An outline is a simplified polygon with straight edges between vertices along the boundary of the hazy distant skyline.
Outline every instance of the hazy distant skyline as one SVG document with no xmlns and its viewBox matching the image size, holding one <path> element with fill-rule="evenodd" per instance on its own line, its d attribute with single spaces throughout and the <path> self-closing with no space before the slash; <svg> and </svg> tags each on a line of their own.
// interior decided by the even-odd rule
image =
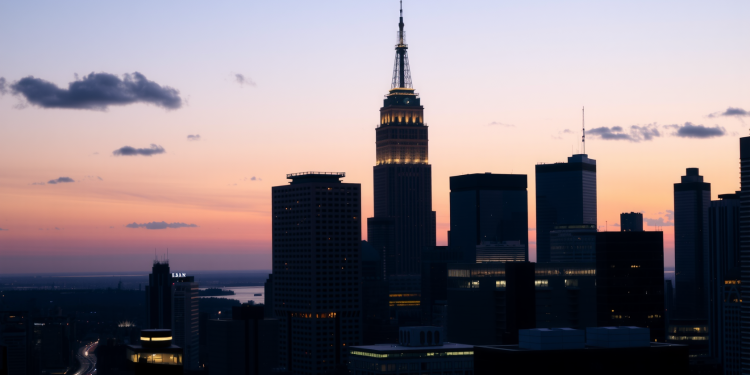
<svg viewBox="0 0 750 375">
<path fill-rule="evenodd" d="M 149 268 L 155 247 L 162 254 L 169 248 L 174 269 L 270 269 L 271 186 L 286 184 L 286 173 L 314 170 L 347 172 L 344 181 L 362 184 L 363 217 L 372 217 L 372 167 L 375 162 L 375 135 L 382 99 L 390 87 L 398 18 L 398 0 L 371 2 L 174 2 L 117 4 L 93 2 L 1 2 L 0 45 L 3 55 L 0 71 L 0 219 L 0 272 L 126 271 Z M 746 18 L 750 3 L 738 1 L 710 2 L 510 2 L 476 1 L 464 2 L 405 0 L 404 19 L 414 88 L 421 96 L 430 135 L 430 163 L 433 167 L 433 208 L 437 213 L 438 244 L 445 244 L 449 221 L 448 176 L 481 172 L 528 174 L 530 250 L 534 261 L 535 215 L 534 164 L 564 161 L 580 149 L 582 105 L 586 107 L 587 154 L 597 160 L 599 227 L 617 231 L 620 212 L 641 211 L 650 225 L 664 225 L 666 266 L 673 266 L 672 189 L 688 167 L 697 167 L 712 187 L 712 198 L 739 190 L 739 137 L 748 134 L 750 103 L 750 51 L 745 47 L 750 31 Z"/>
</svg>

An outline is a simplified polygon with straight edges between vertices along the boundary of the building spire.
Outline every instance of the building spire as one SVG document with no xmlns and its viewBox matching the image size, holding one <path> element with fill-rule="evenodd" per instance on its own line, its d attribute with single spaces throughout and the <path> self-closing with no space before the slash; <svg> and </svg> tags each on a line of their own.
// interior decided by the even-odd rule
<svg viewBox="0 0 750 375">
<path fill-rule="evenodd" d="M 405 42 L 405 37 L 403 15 L 402 0 L 400 0 L 400 18 L 397 44 L 395 48 L 396 50 L 396 56 L 394 64 L 394 68 L 391 89 L 404 88 L 413 88 L 412 85 L 407 51 L 408 47 Z"/>
<path fill-rule="evenodd" d="M 582 107 L 582 140 L 583 154 L 586 154 L 585 147 L 585 107 Z"/>
</svg>

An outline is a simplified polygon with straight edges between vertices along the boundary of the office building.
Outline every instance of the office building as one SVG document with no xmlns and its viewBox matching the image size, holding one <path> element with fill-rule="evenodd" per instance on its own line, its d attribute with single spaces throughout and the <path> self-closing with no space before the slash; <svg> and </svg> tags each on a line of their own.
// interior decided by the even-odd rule
<svg viewBox="0 0 750 375">
<path fill-rule="evenodd" d="M 271 374 L 273 369 L 278 367 L 279 349 L 278 320 L 264 318 L 264 310 L 263 306 L 243 304 L 232 308 L 232 320 L 209 320 L 209 351 L 207 367 L 211 375 L 254 375 Z"/>
<path fill-rule="evenodd" d="M 368 345 L 385 342 L 395 342 L 398 330 L 398 326 L 390 324 L 389 305 L 389 297 L 388 282 L 384 279 L 383 272 L 383 260 L 380 253 L 375 250 L 367 241 L 362 241 L 361 245 L 362 257 L 362 274 L 363 334 L 362 345 Z"/>
<path fill-rule="evenodd" d="M 374 187 L 374 218 L 368 219 L 368 239 L 376 250 L 384 253 L 386 275 L 418 275 L 420 271 L 420 253 L 425 246 L 435 246 L 435 214 L 432 210 L 431 171 L 428 154 L 428 129 L 424 121 L 423 107 L 412 85 L 404 29 L 403 17 L 400 17 L 395 63 L 391 88 L 381 108 L 379 125 L 376 129 L 376 165 L 373 169 Z"/>
<path fill-rule="evenodd" d="M 172 296 L 172 321 L 173 343 L 183 349 L 183 360 L 184 368 L 190 370 L 199 370 L 199 299 L 198 295 L 199 285 L 194 281 L 194 277 L 179 274 L 172 278 L 171 294 Z"/>
<path fill-rule="evenodd" d="M 582 331 L 567 329 L 529 329 L 521 332 L 518 345 L 479 346 L 474 348 L 475 375 L 524 374 L 541 374 L 564 373 L 586 375 L 612 374 L 621 375 L 642 374 L 647 375 L 688 374 L 688 354 L 686 346 L 671 344 L 649 342 L 649 333 L 647 329 L 636 327 L 591 327 L 586 329 L 585 339 Z"/>
<path fill-rule="evenodd" d="M 740 142 L 741 178 L 740 207 L 740 279 L 742 285 L 750 285 L 750 137 L 741 137 Z M 745 287 L 740 290 L 741 296 L 741 320 L 740 333 L 741 337 L 750 337 L 750 287 Z M 750 374 L 750 341 L 744 340 L 741 344 L 741 365 L 743 374 Z"/>
<path fill-rule="evenodd" d="M 536 328 L 535 264 L 527 262 L 506 262 L 508 263 L 450 264 L 448 272 L 449 278 L 447 322 L 447 340 L 474 345 L 509 344 L 517 343 L 519 329 Z"/>
<path fill-rule="evenodd" d="M 264 314 L 265 318 L 274 318 L 274 313 L 273 308 L 274 304 L 273 295 L 273 274 L 269 274 L 267 279 L 264 284 Z"/>
<path fill-rule="evenodd" d="M 710 202 L 710 184 L 705 182 L 699 174 L 698 168 L 687 168 L 686 175 L 681 177 L 681 182 L 674 185 L 675 263 L 676 315 L 682 319 L 708 319 L 709 281 L 709 226 L 708 213 Z"/>
<path fill-rule="evenodd" d="M 554 263 L 561 263 L 582 262 L 594 263 L 596 260 L 596 240 L 597 230 L 595 224 L 572 224 L 570 225 L 556 225 L 549 233 L 549 251 L 550 261 Z"/>
<path fill-rule="evenodd" d="M 448 264 L 453 263 L 460 263 L 463 258 L 463 252 L 450 246 L 436 246 L 432 248 L 425 248 L 422 254 L 422 262 L 421 283 L 420 306 L 422 313 L 422 325 L 427 326 L 435 326 L 443 328 L 444 333 L 447 327 L 448 281 Z"/>
<path fill-rule="evenodd" d="M 535 168 L 536 178 L 536 197 L 537 263 L 550 262 L 550 233 L 555 226 L 584 224 L 597 225 L 597 205 L 596 160 L 588 158 L 587 154 L 577 154 L 568 158 L 568 163 L 537 164 Z"/>
<path fill-rule="evenodd" d="M 34 336 L 39 355 L 39 362 L 42 372 L 52 374 L 58 374 L 65 373 L 72 368 L 77 365 L 74 353 L 78 346 L 74 336 L 75 332 L 75 321 L 69 317 L 65 316 L 42 316 L 34 318 Z"/>
<path fill-rule="evenodd" d="M 709 345 L 708 322 L 706 319 L 687 319 L 675 318 L 668 321 L 667 332 L 667 341 L 671 343 L 681 344 L 687 346 L 689 350 L 691 361 L 699 359 L 709 359 Z"/>
<path fill-rule="evenodd" d="M 665 342 L 664 295 L 664 265 L 663 232 L 623 231 L 619 232 L 600 232 L 596 234 L 597 325 L 604 326 L 631 326 L 644 327 L 650 330 L 650 340 L 654 342 Z"/>
<path fill-rule="evenodd" d="M 25 311 L 0 311 L 0 345 L 4 345 L 7 355 L 7 362 L 6 364 L 9 375 L 25 375 L 31 372 L 32 365 L 33 347 L 33 324 L 29 312 Z"/>
<path fill-rule="evenodd" d="M 135 375 L 183 375 L 183 353 L 182 348 L 172 344 L 172 334 L 170 329 L 148 329 L 141 331 L 140 344 L 132 344 L 127 346 L 126 353 L 126 357 L 129 362 L 129 367 L 134 370 Z"/>
<path fill-rule="evenodd" d="M 621 231 L 626 232 L 632 231 L 639 232 L 643 231 L 643 213 L 629 212 L 631 213 L 620 213 L 620 225 Z"/>
<path fill-rule="evenodd" d="M 476 263 L 497 262 L 522 262 L 527 261 L 527 256 L 528 250 L 526 245 L 524 245 L 519 241 L 504 241 L 500 242 L 496 241 L 482 241 L 482 243 L 476 246 Z"/>
<path fill-rule="evenodd" d="M 709 326 L 709 340 L 710 350 L 713 357 L 719 360 L 722 365 L 725 375 L 730 375 L 741 374 L 741 356 L 740 351 L 742 343 L 742 338 L 740 329 L 741 303 L 741 297 L 742 287 L 739 268 L 736 268 L 726 273 L 724 278 L 720 296 L 721 304 L 720 315 L 716 325 L 719 332 L 715 333 L 712 330 L 713 326 Z M 716 346 L 714 340 L 716 340 Z"/>
<path fill-rule="evenodd" d="M 353 375 L 373 375 L 385 373 L 397 375 L 418 374 L 435 375 L 452 374 L 469 375 L 473 373 L 473 347 L 468 345 L 444 342 L 444 336 L 439 327 L 418 327 L 400 327 L 398 344 L 382 344 L 363 346 L 357 346 L 350 348 L 349 373 Z"/>
<path fill-rule="evenodd" d="M 149 284 L 146 288 L 146 327 L 150 329 L 171 329 L 172 318 L 171 277 L 170 269 L 168 260 L 157 260 L 153 262 L 152 272 L 149 276 Z"/>
<path fill-rule="evenodd" d="M 478 250 L 489 250 L 482 246 L 483 242 L 490 241 L 494 243 L 517 242 L 523 247 L 523 257 L 519 261 L 528 261 L 528 218 L 527 175 L 521 175 L 484 173 L 482 174 L 470 174 L 450 177 L 450 246 L 461 249 L 464 253 L 463 263 L 480 262 Z M 485 256 L 481 261 L 487 261 Z"/>
<path fill-rule="evenodd" d="M 272 187 L 272 240 L 274 313 L 279 322 L 280 352 L 280 365 L 295 374 L 318 374 L 339 368 L 346 363 L 347 348 L 361 343 L 362 301 L 361 268 L 361 184 L 341 182 L 345 173 L 319 172 L 304 172 L 287 175 L 290 185 Z"/>
</svg>

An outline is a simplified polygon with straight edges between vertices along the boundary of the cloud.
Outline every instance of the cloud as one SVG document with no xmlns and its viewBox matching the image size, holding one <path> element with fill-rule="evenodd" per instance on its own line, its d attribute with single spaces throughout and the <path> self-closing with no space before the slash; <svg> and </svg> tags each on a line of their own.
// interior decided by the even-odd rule
<svg viewBox="0 0 750 375">
<path fill-rule="evenodd" d="M 666 221 L 664 217 L 656 218 L 644 218 L 644 220 L 648 226 L 674 226 L 674 210 L 666 210 L 666 212 L 659 212 L 659 215 L 662 215 L 666 217 Z"/>
<path fill-rule="evenodd" d="M 660 137 L 661 134 L 656 124 L 641 125 L 633 125 L 626 129 L 620 126 L 595 128 L 587 130 L 585 134 L 604 140 L 623 140 L 633 142 L 649 141 L 656 137 Z"/>
<path fill-rule="evenodd" d="M 666 210 L 665 216 L 666 215 L 669 221 L 673 221 L 674 219 L 674 211 L 672 210 Z"/>
<path fill-rule="evenodd" d="M 160 154 L 165 152 L 164 148 L 160 146 L 155 144 L 151 144 L 149 148 L 136 148 L 129 146 L 125 146 L 113 151 L 113 155 L 118 156 L 135 156 L 140 155 L 147 156 L 151 156 L 155 154 Z"/>
<path fill-rule="evenodd" d="M 515 127 L 515 125 L 506 123 L 503 123 L 494 121 L 490 123 L 486 126 L 493 126 L 510 127 Z"/>
<path fill-rule="evenodd" d="M 0 231 L 8 231 L 8 229 L 6 228 L 0 228 Z"/>
<path fill-rule="evenodd" d="M 179 95 L 179 91 L 167 86 L 161 86 L 153 81 L 149 81 L 144 75 L 138 72 L 130 74 L 124 74 L 122 79 L 114 74 L 104 73 L 92 73 L 68 84 L 68 89 L 59 88 L 56 84 L 31 76 L 25 77 L 10 85 L 10 89 L 14 94 L 23 96 L 30 104 L 45 108 L 55 108 L 105 110 L 111 105 L 125 105 L 137 103 L 148 103 L 168 109 L 176 109 L 181 107 L 183 101 Z"/>
<path fill-rule="evenodd" d="M 0 95 L 4 95 L 4 94 L 8 93 L 8 87 L 7 89 L 6 79 L 2 77 L 0 77 Z"/>
<path fill-rule="evenodd" d="M 613 225 L 612 223 L 613 227 L 618 227 L 622 226 L 618 223 L 613 223 Z"/>
<path fill-rule="evenodd" d="M 722 112 L 716 112 L 708 115 L 709 118 L 712 118 L 722 116 L 728 117 L 732 116 L 741 117 L 746 116 L 750 116 L 750 112 L 745 110 L 741 108 L 738 108 L 728 107 L 726 111 Z"/>
<path fill-rule="evenodd" d="M 53 228 L 56 230 L 62 230 L 58 227 Z"/>
<path fill-rule="evenodd" d="M 59 178 L 51 180 L 50 180 L 46 183 L 51 184 L 66 183 L 70 183 L 75 182 L 74 180 L 68 177 L 59 177 Z"/>
<path fill-rule="evenodd" d="M 569 129 L 564 129 L 562 132 L 562 133 L 567 134 L 569 134 L 573 132 Z"/>
<path fill-rule="evenodd" d="M 201 140 L 201 136 L 198 134 L 194 134 L 196 135 L 188 135 L 187 138 L 188 141 L 197 141 Z"/>
<path fill-rule="evenodd" d="M 262 181 L 262 179 L 261 178 L 257 178 L 254 176 L 253 176 L 249 179 L 252 181 Z"/>
<path fill-rule="evenodd" d="M 47 185 L 43 182 L 34 182 L 32 183 L 30 184 L 32 185 Z"/>
<path fill-rule="evenodd" d="M 678 130 L 673 135 L 684 138 L 706 138 L 719 137 L 728 134 L 724 128 L 717 125 L 714 127 L 708 127 L 701 125 L 695 125 L 687 121 L 684 125 L 669 125 L 664 127 L 672 128 Z"/>
<path fill-rule="evenodd" d="M 242 74 L 234 74 L 236 82 L 240 84 L 241 87 L 245 85 L 252 86 L 250 87 L 254 87 L 257 85 L 253 80 L 248 77 L 246 77 Z"/>
<path fill-rule="evenodd" d="M 134 222 L 125 226 L 125 227 L 130 228 L 144 228 L 152 230 L 161 229 L 176 228 L 199 227 L 195 224 L 190 224 L 174 222 L 170 223 L 164 221 L 160 222 L 141 223 L 141 224 Z"/>
</svg>

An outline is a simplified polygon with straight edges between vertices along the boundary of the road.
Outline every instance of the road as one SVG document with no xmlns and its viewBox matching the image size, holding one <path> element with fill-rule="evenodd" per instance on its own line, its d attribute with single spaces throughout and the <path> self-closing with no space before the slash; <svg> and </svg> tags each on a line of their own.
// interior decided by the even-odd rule
<svg viewBox="0 0 750 375">
<path fill-rule="evenodd" d="M 74 375 L 92 375 L 96 374 L 96 356 L 92 353 L 96 348 L 98 341 L 84 345 L 80 348 L 77 355 L 77 358 L 80 364 L 80 367 L 77 372 L 74 373 Z"/>
</svg>

